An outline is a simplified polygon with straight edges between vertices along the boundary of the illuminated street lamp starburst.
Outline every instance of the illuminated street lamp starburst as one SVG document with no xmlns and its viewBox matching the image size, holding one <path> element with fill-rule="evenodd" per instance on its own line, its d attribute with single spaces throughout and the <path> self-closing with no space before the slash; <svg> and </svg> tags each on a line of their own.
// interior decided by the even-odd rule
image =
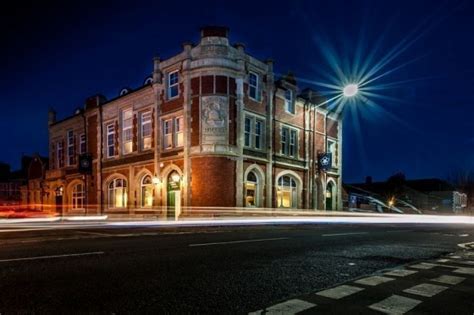
<svg viewBox="0 0 474 315">
<path fill-rule="evenodd" d="M 358 92 L 358 84 L 347 84 L 343 89 L 343 93 L 345 97 L 350 97 L 355 96 Z"/>
</svg>

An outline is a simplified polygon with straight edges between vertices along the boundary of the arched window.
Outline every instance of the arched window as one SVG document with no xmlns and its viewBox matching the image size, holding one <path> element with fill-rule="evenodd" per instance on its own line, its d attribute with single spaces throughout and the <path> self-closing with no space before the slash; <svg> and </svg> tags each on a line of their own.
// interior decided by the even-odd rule
<svg viewBox="0 0 474 315">
<path fill-rule="evenodd" d="M 152 177 L 149 175 L 147 175 L 142 178 L 141 185 L 141 198 L 140 202 L 142 208 L 149 208 L 153 206 L 153 190 Z"/>
<path fill-rule="evenodd" d="M 120 179 L 118 178 L 111 181 L 108 187 L 108 204 L 109 208 L 125 208 L 127 205 L 127 201 L 128 197 L 127 192 L 127 184 L 126 180 Z"/>
<path fill-rule="evenodd" d="M 336 187 L 332 181 L 328 181 L 327 185 L 326 186 L 326 210 L 336 210 L 337 201 L 336 188 Z"/>
<path fill-rule="evenodd" d="M 282 208 L 297 208 L 297 186 L 296 182 L 293 177 L 288 175 L 284 175 L 286 176 L 282 176 L 278 179 L 277 194 L 277 207 Z"/>
<path fill-rule="evenodd" d="M 256 207 L 259 205 L 258 194 L 258 180 L 256 174 L 252 171 L 247 174 L 247 176 L 245 184 L 245 206 L 248 207 Z"/>
<path fill-rule="evenodd" d="M 72 209 L 75 210 L 84 209 L 84 200 L 85 198 L 84 185 L 81 183 L 74 185 L 72 191 Z"/>
</svg>

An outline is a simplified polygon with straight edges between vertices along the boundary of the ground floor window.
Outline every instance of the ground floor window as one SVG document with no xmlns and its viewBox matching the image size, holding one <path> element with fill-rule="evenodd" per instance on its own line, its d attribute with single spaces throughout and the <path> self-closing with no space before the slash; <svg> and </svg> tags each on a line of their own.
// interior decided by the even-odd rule
<svg viewBox="0 0 474 315">
<path fill-rule="evenodd" d="M 152 179 L 150 175 L 145 175 L 147 176 L 144 176 L 141 182 L 141 207 L 144 208 L 149 208 L 153 206 L 153 188 Z"/>
<path fill-rule="evenodd" d="M 76 210 L 79 209 L 83 209 L 84 207 L 84 200 L 85 198 L 84 185 L 81 183 L 73 186 L 72 195 L 72 209 Z"/>
<path fill-rule="evenodd" d="M 282 208 L 297 208 L 297 185 L 295 179 L 289 175 L 285 175 L 280 177 L 278 181 L 277 190 L 277 207 Z"/>
<path fill-rule="evenodd" d="M 245 184 L 245 203 L 246 207 L 257 207 L 258 205 L 258 180 L 256 175 L 253 171 L 248 173 Z"/>
<path fill-rule="evenodd" d="M 125 208 L 127 205 L 127 201 L 128 197 L 127 192 L 127 184 L 126 180 L 122 179 L 115 179 L 110 182 L 110 183 L 108 187 L 108 204 L 109 208 Z"/>
</svg>

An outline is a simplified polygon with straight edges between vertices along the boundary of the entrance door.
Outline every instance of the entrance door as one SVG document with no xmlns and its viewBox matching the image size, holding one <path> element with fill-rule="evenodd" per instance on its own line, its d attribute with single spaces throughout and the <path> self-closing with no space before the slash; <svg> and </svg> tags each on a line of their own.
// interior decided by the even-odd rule
<svg viewBox="0 0 474 315">
<path fill-rule="evenodd" d="M 181 209 L 181 196 L 180 192 L 181 186 L 181 177 L 175 170 L 168 176 L 167 195 L 167 218 L 177 220 L 180 215 Z"/>
<path fill-rule="evenodd" d="M 63 214 L 63 187 L 61 186 L 62 187 L 58 187 L 55 192 L 55 200 L 56 212 L 62 216 Z"/>
<path fill-rule="evenodd" d="M 334 210 L 333 202 L 335 197 L 334 194 L 333 184 L 330 181 L 327 185 L 326 192 L 326 210 Z"/>
<path fill-rule="evenodd" d="M 174 190 L 168 190 L 167 201 L 167 218 L 172 219 L 174 219 L 175 215 L 176 203 L 176 194 Z"/>
</svg>

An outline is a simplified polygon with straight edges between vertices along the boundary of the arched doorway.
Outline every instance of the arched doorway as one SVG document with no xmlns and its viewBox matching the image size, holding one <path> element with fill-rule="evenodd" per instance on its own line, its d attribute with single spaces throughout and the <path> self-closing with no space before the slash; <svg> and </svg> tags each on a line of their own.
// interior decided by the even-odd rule
<svg viewBox="0 0 474 315">
<path fill-rule="evenodd" d="M 285 175 L 278 178 L 277 189 L 277 208 L 297 208 L 298 204 L 297 195 L 298 197 L 297 182 L 293 177 L 289 175 Z"/>
<path fill-rule="evenodd" d="M 180 191 L 181 185 L 181 177 L 178 172 L 174 170 L 168 175 L 167 180 L 167 218 L 171 219 L 175 219 L 177 215 L 179 215 L 180 210 L 181 206 L 181 195 Z"/>
<path fill-rule="evenodd" d="M 336 210 L 336 205 L 337 199 L 335 183 L 334 185 L 333 181 L 328 181 L 326 187 L 326 210 Z"/>
<path fill-rule="evenodd" d="M 247 175 L 244 188 L 245 188 L 245 206 L 248 207 L 258 207 L 259 205 L 259 185 L 258 178 L 254 171 L 250 171 Z"/>
<path fill-rule="evenodd" d="M 140 183 L 140 207 L 143 208 L 151 208 L 153 205 L 153 186 L 152 177 L 149 175 L 144 175 Z"/>
</svg>

